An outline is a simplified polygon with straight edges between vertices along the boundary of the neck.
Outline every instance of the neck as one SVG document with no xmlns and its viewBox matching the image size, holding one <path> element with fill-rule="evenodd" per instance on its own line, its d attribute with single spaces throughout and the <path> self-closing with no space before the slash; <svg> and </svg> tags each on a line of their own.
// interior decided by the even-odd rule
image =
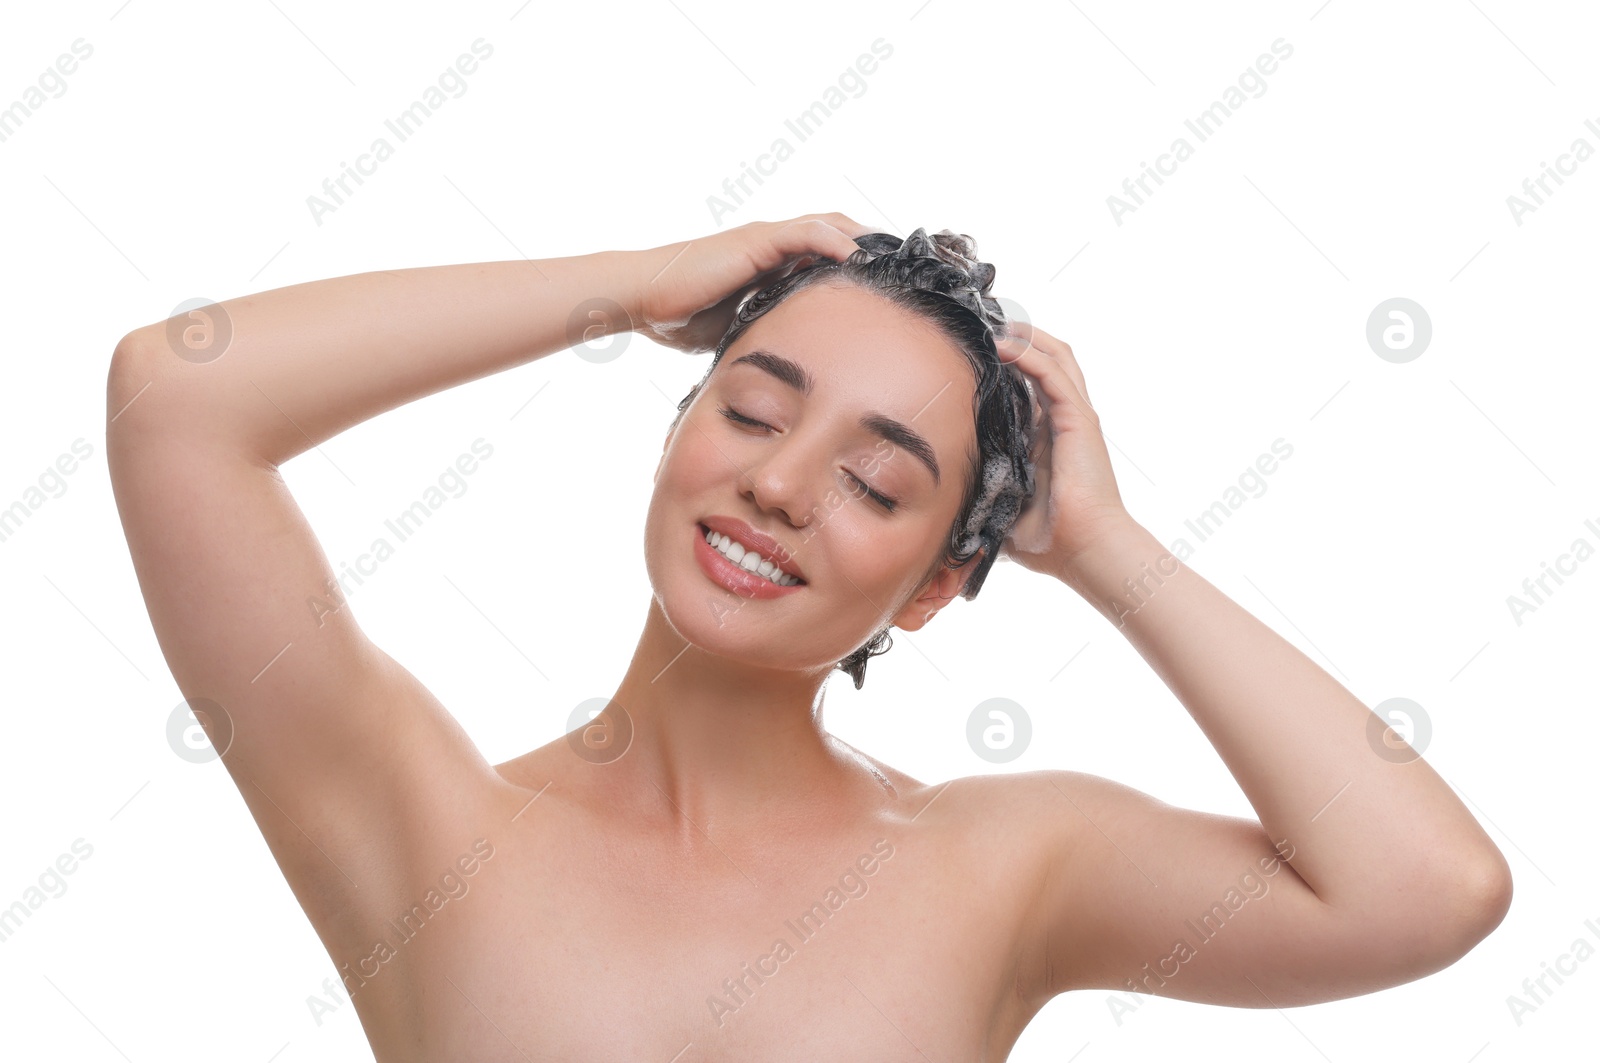
<svg viewBox="0 0 1600 1063">
<path fill-rule="evenodd" d="M 667 820 L 686 835 L 786 818 L 827 795 L 842 793 L 852 776 L 853 757 L 822 727 L 823 694 L 832 666 L 810 672 L 772 669 L 753 662 L 714 655 L 686 642 L 668 623 L 652 596 L 643 632 L 608 712 L 632 726 L 632 738 L 626 752 L 605 767 L 603 784 L 611 799 L 654 820 Z"/>
</svg>

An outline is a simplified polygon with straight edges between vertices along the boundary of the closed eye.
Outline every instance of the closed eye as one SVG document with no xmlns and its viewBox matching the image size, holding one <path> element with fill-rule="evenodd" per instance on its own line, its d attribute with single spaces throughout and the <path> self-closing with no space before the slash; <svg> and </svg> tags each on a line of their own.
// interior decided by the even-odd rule
<svg viewBox="0 0 1600 1063">
<path fill-rule="evenodd" d="M 876 491 L 854 474 L 847 472 L 847 476 L 866 493 L 869 497 L 886 511 L 893 512 L 898 505 L 898 501 Z M 718 407 L 719 412 L 733 422 L 749 426 L 772 430 L 770 425 L 748 417 L 729 407 Z"/>
<path fill-rule="evenodd" d="M 728 407 L 720 407 L 718 411 L 735 422 L 758 427 L 771 428 L 762 422 L 749 418 Z"/>
</svg>

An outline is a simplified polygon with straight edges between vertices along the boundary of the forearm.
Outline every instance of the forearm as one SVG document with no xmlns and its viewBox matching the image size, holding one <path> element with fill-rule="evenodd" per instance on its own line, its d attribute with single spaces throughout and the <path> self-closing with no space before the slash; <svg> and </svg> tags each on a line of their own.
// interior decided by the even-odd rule
<svg viewBox="0 0 1600 1063">
<path fill-rule="evenodd" d="M 181 412 L 182 425 L 214 439 L 225 436 L 259 458 L 277 465 L 364 420 L 424 396 L 566 349 L 575 343 L 573 314 L 589 299 L 607 299 L 620 306 L 632 306 L 638 257 L 634 252 L 610 251 L 583 256 L 438 266 L 359 274 L 304 283 L 228 300 L 205 311 L 232 331 L 220 357 L 203 348 L 180 355 L 169 340 L 168 321 L 135 330 L 119 346 L 112 366 L 112 414 L 125 403 Z M 576 318 L 578 333 L 590 328 L 589 339 L 630 328 L 624 315 L 602 314 Z"/>
<path fill-rule="evenodd" d="M 1293 848 L 1292 866 L 1324 902 L 1355 911 L 1405 906 L 1426 916 L 1437 915 L 1434 890 L 1448 889 L 1467 906 L 1486 902 L 1508 874 L 1503 857 L 1464 805 L 1424 760 L 1381 757 L 1370 740 L 1373 713 L 1320 666 L 1174 557 L 1145 529 L 1131 522 L 1121 535 L 1110 537 L 1061 577 L 1114 623 L 1186 707 L 1241 786 L 1273 843 L 1287 841 Z"/>
</svg>

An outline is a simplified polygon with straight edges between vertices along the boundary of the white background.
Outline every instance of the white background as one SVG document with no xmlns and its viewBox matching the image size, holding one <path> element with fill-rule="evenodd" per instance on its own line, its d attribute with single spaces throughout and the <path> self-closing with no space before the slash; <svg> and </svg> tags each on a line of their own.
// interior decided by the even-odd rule
<svg viewBox="0 0 1600 1063">
<path fill-rule="evenodd" d="M 314 1019 L 306 1001 L 334 971 L 220 763 L 189 764 L 167 744 L 166 720 L 180 701 L 145 614 L 109 489 L 104 456 L 104 375 L 116 340 L 192 298 L 215 299 L 365 270 L 657 246 L 748 221 L 836 209 L 901 236 L 920 225 L 973 234 L 1002 294 L 1074 347 L 1103 421 L 1128 509 L 1166 543 L 1189 537 L 1195 569 L 1308 653 L 1368 705 L 1406 696 L 1427 714 L 1426 757 L 1472 807 L 1513 866 L 1517 896 L 1503 926 L 1451 969 L 1385 993 L 1279 1013 L 1150 1000 L 1117 1023 L 1102 992 L 1058 997 L 1021 1037 L 1014 1061 L 1169 1059 L 1226 1043 L 1235 1059 L 1512 1061 L 1591 1054 L 1600 962 L 1587 962 L 1519 1025 L 1506 1000 L 1600 922 L 1593 843 L 1598 560 L 1587 561 L 1518 625 L 1506 599 L 1597 525 L 1594 292 L 1600 158 L 1585 162 L 1518 224 L 1506 200 L 1581 137 L 1600 149 L 1595 14 L 1579 5 L 1325 3 L 1211 5 L 744 3 L 319 5 L 293 0 L 208 5 L 109 1 L 14 7 L 0 36 L 0 107 L 18 99 L 80 37 L 94 53 L 0 145 L 6 350 L 0 507 L 17 502 L 79 437 L 93 453 L 0 547 L 6 689 L 0 906 L 10 905 L 79 837 L 94 851 L 0 948 L 0 1053 L 17 1058 L 311 1060 L 371 1058 L 351 1007 Z M 567 351 L 380 416 L 291 461 L 283 471 L 335 563 L 353 558 L 480 436 L 495 450 L 455 497 L 350 598 L 363 628 L 434 690 L 495 763 L 558 737 L 576 703 L 614 691 L 649 601 L 639 541 L 654 468 L 675 404 L 708 363 L 633 338 L 618 359 L 596 364 Z M 834 675 L 827 724 L 844 739 L 927 781 L 981 772 L 1066 768 L 1110 776 L 1178 805 L 1249 816 L 1252 808 L 1184 709 L 1116 631 L 1063 584 L 1002 564 L 982 592 L 872 662 L 863 691 Z M 494 54 L 353 196 L 317 224 L 306 202 L 481 36 Z M 988 697 L 1014 698 L 1031 715 L 1033 742 L 1009 765 L 980 761 L 964 738 L 968 712 Z M 1433 340 L 1415 361 L 1381 360 L 1365 340 L 1368 314 L 1394 296 L 1426 308 Z M 1202 545 L 1184 528 L 1281 437 L 1294 454 Z M 1281 37 L 1294 54 L 1203 144 L 1184 128 Z M 785 128 L 880 37 L 894 52 L 803 144 Z M 1181 135 L 1195 154 L 1119 225 L 1106 200 Z M 714 219 L 708 198 L 782 136 L 795 150 L 733 213 Z M 596 1022 L 639 1021 L 611 1011 L 595 986 Z"/>
</svg>

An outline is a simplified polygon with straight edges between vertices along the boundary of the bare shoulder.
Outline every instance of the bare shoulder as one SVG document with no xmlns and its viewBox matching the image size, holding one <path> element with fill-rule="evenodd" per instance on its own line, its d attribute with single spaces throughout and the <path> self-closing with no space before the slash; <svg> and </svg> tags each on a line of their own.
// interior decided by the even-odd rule
<svg viewBox="0 0 1600 1063">
<path fill-rule="evenodd" d="M 1140 790 L 1108 778 L 1071 770 L 1048 769 L 1023 772 L 983 774 L 955 778 L 908 794 L 907 804 L 921 804 L 918 820 L 938 824 L 994 858 L 1004 858 L 1009 873 L 1030 884 L 1040 898 L 1058 892 L 1071 874 L 1092 876 L 1110 862 L 1126 863 L 1126 842 L 1117 842 L 1148 828 L 1151 817 L 1178 810 Z"/>
<path fill-rule="evenodd" d="M 1087 811 L 1106 812 L 1153 799 L 1132 788 L 1101 777 L 1074 771 L 1052 769 L 1023 772 L 978 774 L 927 784 L 912 780 L 903 793 L 906 804 L 928 808 L 929 814 L 950 825 L 982 830 L 986 835 L 1008 837 L 1020 843 L 1037 843 L 1064 839 L 1077 829 L 1090 825 Z"/>
<path fill-rule="evenodd" d="M 875 768 L 895 786 L 894 814 L 910 838 L 940 851 L 953 872 L 976 861 L 988 869 L 987 880 L 1003 877 L 1018 889 L 1017 901 L 1045 893 L 1059 876 L 1061 863 L 1070 853 L 1091 861 L 1102 855 L 1097 845 L 1085 844 L 1099 824 L 1119 822 L 1127 810 L 1152 799 L 1132 788 L 1089 774 L 1060 770 L 976 774 L 926 783 L 874 761 Z"/>
<path fill-rule="evenodd" d="M 921 781 L 835 738 L 836 747 L 874 777 L 893 800 L 899 810 L 920 824 L 939 825 L 958 831 L 976 831 L 983 839 L 1011 841 L 1028 846 L 1058 842 L 1075 829 L 1088 825 L 1085 809 L 1106 812 L 1155 800 L 1124 784 L 1081 772 L 1054 769 L 1012 773 L 987 773 L 958 777 L 931 783 Z"/>
</svg>

